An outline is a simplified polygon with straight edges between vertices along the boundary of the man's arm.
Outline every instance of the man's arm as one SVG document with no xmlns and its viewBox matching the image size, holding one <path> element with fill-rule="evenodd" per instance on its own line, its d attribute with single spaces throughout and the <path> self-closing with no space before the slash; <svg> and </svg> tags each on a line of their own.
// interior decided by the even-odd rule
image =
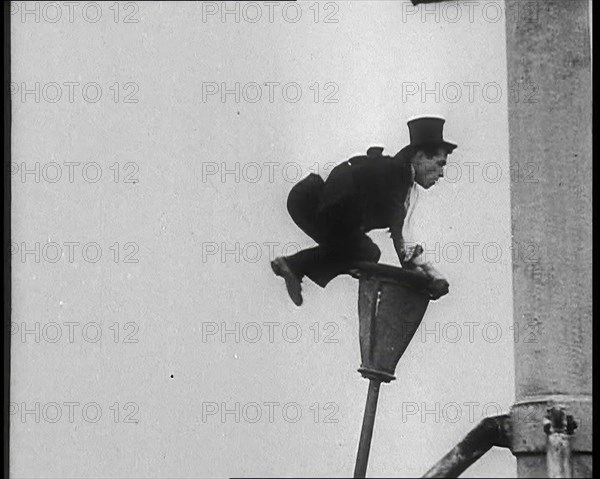
<svg viewBox="0 0 600 479">
<path fill-rule="evenodd" d="M 400 262 L 403 267 L 407 264 L 410 258 L 408 256 L 412 257 L 413 256 L 408 254 L 403 236 L 403 227 L 407 212 L 405 202 L 405 198 L 400 197 L 403 195 L 395 194 L 393 201 L 393 214 L 391 220 L 389 229 L 393 242 L 394 247 Z"/>
<path fill-rule="evenodd" d="M 401 205 L 396 204 L 395 214 L 390 227 L 393 243 L 401 264 L 403 268 L 419 271 L 423 273 L 431 278 L 430 291 L 430 295 L 431 299 L 437 299 L 449 292 L 449 285 L 446 279 L 430 263 L 426 262 L 423 254 L 423 248 L 419 245 L 412 247 L 407 247 L 402 236 L 402 231 L 406 214 L 406 209 L 403 202 Z"/>
</svg>

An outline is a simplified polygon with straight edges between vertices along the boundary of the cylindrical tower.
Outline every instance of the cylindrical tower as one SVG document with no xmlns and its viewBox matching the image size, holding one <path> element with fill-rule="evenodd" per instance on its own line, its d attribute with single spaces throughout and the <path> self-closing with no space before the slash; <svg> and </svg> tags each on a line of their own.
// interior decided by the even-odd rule
<svg viewBox="0 0 600 479">
<path fill-rule="evenodd" d="M 515 341 L 516 403 L 512 411 L 512 451 L 517 456 L 518 477 L 546 477 L 559 467 L 552 462 L 561 455 L 551 451 L 557 442 L 550 436 L 557 432 L 568 438 L 572 455 L 571 466 L 573 477 L 591 477 L 592 425 L 592 101 L 589 0 L 506 0 L 506 32 L 507 38 L 509 130 L 510 143 L 512 232 L 515 248 L 513 256 L 514 321 L 518 336 Z M 564 417 L 572 416 L 577 426 L 573 431 L 573 421 L 563 427 L 546 411 L 553 406 L 564 406 Z"/>
</svg>

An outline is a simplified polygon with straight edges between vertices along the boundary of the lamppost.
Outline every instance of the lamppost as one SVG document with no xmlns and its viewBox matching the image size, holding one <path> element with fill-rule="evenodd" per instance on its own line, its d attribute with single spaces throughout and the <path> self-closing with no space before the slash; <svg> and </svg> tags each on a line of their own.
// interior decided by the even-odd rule
<svg viewBox="0 0 600 479">
<path fill-rule="evenodd" d="M 354 268 L 354 274 L 359 277 L 358 309 L 359 313 L 359 331 L 361 358 L 361 366 L 358 370 L 364 378 L 369 379 L 369 386 L 354 473 L 355 478 L 365 478 L 381 382 L 388 383 L 395 379 L 395 368 L 419 326 L 423 318 L 430 300 L 432 278 L 415 272 L 387 265 L 368 263 L 357 263 Z"/>
</svg>

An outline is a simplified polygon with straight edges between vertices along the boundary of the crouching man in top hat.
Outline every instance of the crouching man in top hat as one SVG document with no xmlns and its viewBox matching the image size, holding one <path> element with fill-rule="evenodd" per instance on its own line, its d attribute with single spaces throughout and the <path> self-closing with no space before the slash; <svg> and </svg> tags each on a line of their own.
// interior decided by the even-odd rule
<svg viewBox="0 0 600 479">
<path fill-rule="evenodd" d="M 374 229 L 389 228 L 396 252 L 403 268 L 420 269 L 433 276 L 437 274 L 433 268 L 421 259 L 422 247 L 407 248 L 403 238 L 403 227 L 414 189 L 418 185 L 425 189 L 431 188 L 442 176 L 447 157 L 458 145 L 443 140 L 443 127 L 445 120 L 440 117 L 425 116 L 409 120 L 410 143 L 393 157 L 382 155 L 383 148 L 373 147 L 368 150 L 366 156 L 357 156 L 336 166 L 325 182 L 319 175 L 311 174 L 292 188 L 287 201 L 288 212 L 296 224 L 316 242 L 318 246 L 300 251 L 294 255 L 277 258 L 270 263 L 274 273 L 284 278 L 288 292 L 293 302 L 298 306 L 302 304 L 301 281 L 306 276 L 323 288 L 337 275 L 347 272 L 348 263 L 358 261 L 379 262 L 381 251 L 366 233 Z M 438 297 L 447 292 L 448 283 L 440 279 L 442 286 L 438 291 Z"/>
</svg>

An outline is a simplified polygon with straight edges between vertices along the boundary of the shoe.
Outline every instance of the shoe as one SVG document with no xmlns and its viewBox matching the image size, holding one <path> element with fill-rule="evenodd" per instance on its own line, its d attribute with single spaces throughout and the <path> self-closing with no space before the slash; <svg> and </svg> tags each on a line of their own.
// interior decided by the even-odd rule
<svg viewBox="0 0 600 479">
<path fill-rule="evenodd" d="M 271 262 L 271 266 L 273 271 L 276 275 L 284 278 L 288 293 L 294 304 L 298 306 L 302 305 L 303 301 L 301 293 L 301 281 L 295 273 L 290 268 L 284 257 L 279 257 L 272 261 Z"/>
</svg>

